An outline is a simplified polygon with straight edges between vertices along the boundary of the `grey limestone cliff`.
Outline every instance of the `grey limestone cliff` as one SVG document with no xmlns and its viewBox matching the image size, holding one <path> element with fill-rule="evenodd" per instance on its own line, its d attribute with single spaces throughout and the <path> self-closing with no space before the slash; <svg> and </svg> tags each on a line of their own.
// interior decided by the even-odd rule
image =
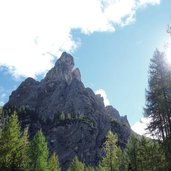
<svg viewBox="0 0 171 171">
<path fill-rule="evenodd" d="M 21 84 L 11 95 L 8 102 L 5 104 L 4 109 L 6 110 L 10 109 L 17 110 L 19 114 L 19 118 L 22 126 L 22 128 L 29 126 L 30 139 L 34 136 L 37 130 L 41 129 L 46 137 L 50 151 L 51 152 L 55 151 L 58 155 L 63 170 L 66 170 L 70 162 L 75 155 L 82 161 L 93 166 L 97 164 L 103 155 L 102 148 L 106 134 L 110 129 L 115 133 L 117 133 L 119 138 L 119 144 L 122 148 L 126 143 L 131 131 L 129 124 L 126 117 L 121 117 L 118 111 L 111 106 L 104 107 L 103 98 L 98 95 L 95 95 L 91 89 L 85 87 L 81 80 L 81 75 L 79 69 L 74 67 L 74 61 L 72 56 L 65 51 L 58 60 L 55 65 L 46 75 L 44 79 L 39 82 L 32 78 L 28 78 L 24 81 Z"/>
</svg>

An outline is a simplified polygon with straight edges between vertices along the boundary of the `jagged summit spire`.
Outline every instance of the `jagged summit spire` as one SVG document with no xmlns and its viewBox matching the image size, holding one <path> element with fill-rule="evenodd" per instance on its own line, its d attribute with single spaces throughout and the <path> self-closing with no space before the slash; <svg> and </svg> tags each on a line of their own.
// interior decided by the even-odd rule
<svg viewBox="0 0 171 171">
<path fill-rule="evenodd" d="M 18 111 L 18 117 L 20 120 L 22 128 L 29 126 L 29 134 L 31 138 L 35 135 L 37 131 L 41 129 L 46 137 L 50 150 L 58 154 L 61 166 L 63 171 L 67 170 L 73 156 L 78 155 L 82 161 L 93 166 L 93 164 L 98 163 L 103 156 L 102 149 L 105 137 L 108 130 L 118 134 L 118 142 L 121 147 L 125 146 L 130 135 L 131 131 L 127 119 L 120 116 L 118 111 L 111 107 L 105 107 L 101 98 L 95 95 L 93 91 L 89 88 L 86 88 L 81 81 L 81 77 L 79 69 L 74 69 L 74 59 L 70 54 L 64 52 L 58 60 L 53 68 L 49 71 L 44 79 L 40 82 L 28 77 L 11 95 L 8 102 L 4 106 L 5 114 L 14 110 Z"/>
<path fill-rule="evenodd" d="M 56 61 L 55 66 L 56 67 L 65 67 L 63 68 L 58 68 L 61 69 L 68 69 L 66 70 L 71 72 L 73 70 L 74 66 L 74 60 L 72 56 L 68 53 L 67 52 L 63 52 L 60 58 Z"/>
<path fill-rule="evenodd" d="M 63 52 L 60 58 L 56 61 L 55 65 L 47 74 L 44 80 L 49 82 L 50 81 L 65 81 L 69 84 L 71 83 L 73 79 L 77 79 L 77 80 L 81 81 L 81 76 L 80 72 L 78 68 L 74 69 L 74 58 L 69 53 L 65 52 Z"/>
</svg>

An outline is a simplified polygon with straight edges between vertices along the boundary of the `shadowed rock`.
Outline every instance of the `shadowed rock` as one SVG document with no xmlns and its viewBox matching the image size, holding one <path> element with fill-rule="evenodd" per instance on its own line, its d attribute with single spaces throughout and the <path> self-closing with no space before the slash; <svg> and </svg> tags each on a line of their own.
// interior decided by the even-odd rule
<svg viewBox="0 0 171 171">
<path fill-rule="evenodd" d="M 113 132 L 118 134 L 120 147 L 124 147 L 127 141 L 131 131 L 129 124 L 126 117 L 121 117 L 118 111 L 111 106 L 104 107 L 103 98 L 95 94 L 90 88 L 85 88 L 84 84 L 81 81 L 81 75 L 79 69 L 74 69 L 74 61 L 72 56 L 65 51 L 58 60 L 55 65 L 46 75 L 44 79 L 39 82 L 31 78 L 26 78 L 16 90 L 12 92 L 8 102 L 4 107 L 6 111 L 10 108 L 18 111 L 22 128 L 29 126 L 30 139 L 34 136 L 37 130 L 41 129 L 46 137 L 50 151 L 58 154 L 60 162 L 62 166 L 62 170 L 66 170 L 74 156 L 77 155 L 79 159 L 87 164 L 93 165 L 93 166 L 97 164 L 102 156 L 102 147 L 105 140 L 106 133 L 111 129 Z"/>
</svg>

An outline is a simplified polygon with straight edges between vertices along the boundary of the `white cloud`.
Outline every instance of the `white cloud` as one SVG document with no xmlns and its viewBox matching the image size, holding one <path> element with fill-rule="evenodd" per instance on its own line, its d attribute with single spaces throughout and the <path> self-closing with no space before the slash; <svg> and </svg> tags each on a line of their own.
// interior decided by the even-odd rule
<svg viewBox="0 0 171 171">
<path fill-rule="evenodd" d="M 59 56 L 63 50 L 71 52 L 77 48 L 80 42 L 74 40 L 71 34 L 72 29 L 80 29 L 83 34 L 90 34 L 94 32 L 115 31 L 115 24 L 122 26 L 129 24 L 134 21 L 134 16 L 137 9 L 146 4 L 159 4 L 159 0 L 117 0 L 61 0 L 63 1 L 55 0 L 6 0 L 4 1 L 0 1 L 0 19 L 1 23 L 0 36 L 0 66 L 6 66 L 14 76 L 30 76 L 34 77 L 38 74 L 43 73 L 49 69 L 52 65 L 52 61 Z M 51 56 L 50 54 L 54 54 L 56 56 Z"/>
<path fill-rule="evenodd" d="M 160 4 L 160 0 L 139 0 L 139 5 L 143 5 L 152 4 L 153 5 Z"/>
<path fill-rule="evenodd" d="M 150 118 L 144 118 L 146 117 L 142 118 L 141 119 L 141 120 L 136 122 L 132 127 L 131 125 L 131 128 L 132 130 L 140 135 L 145 135 L 143 136 L 151 137 L 149 133 L 146 129 L 148 124 L 149 124 L 150 120 Z"/>
<path fill-rule="evenodd" d="M 105 90 L 101 89 L 98 90 L 97 91 L 96 89 L 95 94 L 100 94 L 103 98 L 105 106 L 110 105 L 110 103 L 106 93 Z"/>
</svg>

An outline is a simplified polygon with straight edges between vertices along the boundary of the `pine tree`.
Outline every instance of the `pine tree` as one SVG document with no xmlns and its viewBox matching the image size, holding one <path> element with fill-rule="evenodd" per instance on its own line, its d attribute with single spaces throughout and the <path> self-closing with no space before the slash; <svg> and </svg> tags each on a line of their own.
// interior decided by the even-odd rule
<svg viewBox="0 0 171 171">
<path fill-rule="evenodd" d="M 133 134 L 130 138 L 130 139 L 125 150 L 125 151 L 127 158 L 127 170 L 136 171 L 165 171 L 165 164 L 164 166 L 165 160 L 164 153 L 159 144 L 159 143 L 154 140 L 144 137 L 138 137 L 134 135 Z"/>
<path fill-rule="evenodd" d="M 0 135 L 1 137 L 1 133 L 4 126 L 4 116 L 2 107 L 0 107 Z"/>
<path fill-rule="evenodd" d="M 84 165 L 84 171 L 94 171 L 94 168 L 86 165 Z"/>
<path fill-rule="evenodd" d="M 64 121 L 65 119 L 65 115 L 63 111 L 61 114 L 60 112 L 59 119 L 60 121 Z"/>
<path fill-rule="evenodd" d="M 143 136 L 139 142 L 139 158 L 141 159 L 140 164 L 141 165 L 140 170 L 145 171 L 150 171 L 148 170 L 156 171 L 165 170 L 163 163 L 165 162 L 164 159 L 164 154 L 158 143 L 153 140 L 150 139 Z"/>
<path fill-rule="evenodd" d="M 20 126 L 18 120 L 17 114 L 14 112 L 9 119 L 5 125 L 2 131 L 0 139 L 0 170 L 4 171 L 17 170 L 21 170 L 20 165 L 20 152 L 21 148 L 20 131 Z"/>
<path fill-rule="evenodd" d="M 42 132 L 43 131 L 38 131 L 37 134 L 36 134 L 31 142 L 29 150 L 29 160 L 30 158 L 29 169 L 31 171 L 48 171 L 48 149 L 46 141 L 44 136 Z"/>
<path fill-rule="evenodd" d="M 171 170 L 171 117 L 171 68 L 167 62 L 166 61 L 164 53 L 160 52 L 161 51 L 156 50 L 151 60 L 149 76 L 149 87 L 147 92 L 146 90 L 146 99 L 145 116 L 150 117 L 151 121 L 148 127 L 148 130 L 154 134 L 159 139 L 163 141 L 163 146 L 165 150 L 166 159 L 167 159 L 169 166 L 168 170 Z"/>
<path fill-rule="evenodd" d="M 102 164 L 99 164 L 95 169 L 95 171 L 106 171 L 105 168 L 100 165 Z"/>
<path fill-rule="evenodd" d="M 118 140 L 117 135 L 113 135 L 113 134 L 110 130 L 107 135 L 106 140 L 104 146 L 105 156 L 102 161 L 101 164 L 101 165 L 105 170 L 112 171 L 118 171 L 119 169 L 119 167 L 121 152 L 120 148 L 117 146 L 117 142 Z"/>
<path fill-rule="evenodd" d="M 28 133 L 28 128 L 26 128 L 23 133 L 23 136 L 21 138 L 21 143 L 20 158 L 20 167 L 22 171 L 26 171 L 27 170 L 29 166 L 28 167 L 29 162 L 29 158 L 28 154 L 29 150 L 29 146 Z"/>
<path fill-rule="evenodd" d="M 61 171 L 59 162 L 58 157 L 55 153 L 53 153 L 50 158 L 49 161 L 49 170 L 52 171 Z"/>
<path fill-rule="evenodd" d="M 84 164 L 83 163 L 79 161 L 77 157 L 74 157 L 72 161 L 68 170 L 69 171 L 84 171 Z"/>
<path fill-rule="evenodd" d="M 131 136 L 126 147 L 125 152 L 127 157 L 126 158 L 127 162 L 126 163 L 128 170 L 135 171 L 139 171 L 139 157 L 138 153 L 139 149 L 139 140 L 135 135 L 131 135 Z"/>
<path fill-rule="evenodd" d="M 154 133 L 156 136 L 164 141 L 169 137 L 171 136 L 171 97 L 170 93 L 171 85 L 171 71 L 166 61 L 164 53 L 160 52 L 161 51 L 156 50 L 151 61 L 149 75 L 149 87 L 147 92 L 146 90 L 146 99 L 145 116 L 150 117 L 151 121 L 148 128 L 150 132 Z"/>
</svg>

